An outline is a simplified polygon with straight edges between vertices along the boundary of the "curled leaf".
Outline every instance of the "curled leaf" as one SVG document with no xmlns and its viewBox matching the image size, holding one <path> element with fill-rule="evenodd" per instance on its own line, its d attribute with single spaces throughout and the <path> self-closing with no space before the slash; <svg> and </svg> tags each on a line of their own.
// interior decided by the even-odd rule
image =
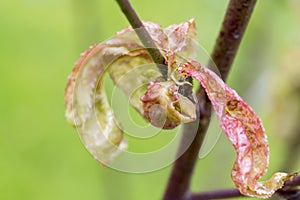
<svg viewBox="0 0 300 200">
<path fill-rule="evenodd" d="M 268 198 L 277 190 L 283 186 L 284 182 L 293 178 L 297 175 L 295 174 L 289 174 L 280 172 L 276 173 L 267 181 L 258 182 L 258 179 L 262 177 L 267 171 L 269 159 L 269 149 L 266 135 L 261 121 L 252 108 L 232 89 L 221 80 L 222 79 L 212 71 L 195 61 L 189 61 L 179 68 L 179 73 L 185 73 L 199 81 L 202 86 L 205 90 L 215 110 L 221 127 L 233 145 L 237 153 L 237 157 L 233 167 L 231 175 L 234 182 L 242 194 L 249 196 L 261 198 Z"/>
<path fill-rule="evenodd" d="M 69 122 L 76 127 L 86 147 L 95 158 L 104 164 L 109 164 L 117 154 L 119 154 L 126 146 L 126 141 L 122 140 L 123 134 L 113 113 L 113 112 L 109 106 L 102 82 L 104 70 L 105 71 L 103 58 L 101 56 L 104 50 L 108 46 L 105 44 L 93 45 L 88 51 L 84 52 L 79 60 L 76 64 L 70 76 L 65 92 L 66 116 Z"/>
<path fill-rule="evenodd" d="M 144 94 L 147 89 L 147 85 L 152 81 L 156 79 L 161 76 L 161 75 L 155 64 L 152 61 L 146 49 L 140 49 L 125 53 L 121 56 L 111 62 L 108 69 L 110 76 L 117 87 L 121 88 L 128 98 L 131 105 L 142 115 L 144 115 L 142 104 L 139 98 Z"/>
<path fill-rule="evenodd" d="M 167 92 L 162 92 L 158 90 L 159 84 L 162 88 L 165 86 L 175 85 L 175 83 L 170 77 L 172 69 L 169 67 L 170 74 L 168 74 L 169 80 L 164 81 L 160 79 L 161 75 L 148 54 L 145 48 L 140 48 L 127 53 L 110 63 L 109 72 L 111 77 L 116 85 L 125 92 L 129 99 L 132 106 L 153 125 L 161 128 L 168 129 L 174 128 L 181 123 L 186 123 L 195 120 L 195 112 L 192 113 L 191 110 L 195 109 L 195 104 L 191 101 L 180 94 L 177 94 L 176 101 L 173 96 L 175 95 Z M 168 52 L 177 53 L 177 54 L 191 59 L 196 57 L 196 52 L 197 48 L 196 41 L 196 32 L 195 19 L 188 20 L 189 21 L 174 25 L 172 25 L 164 29 L 152 22 L 144 22 L 144 25 L 147 30 L 165 58 L 168 62 Z M 129 27 L 117 33 L 113 40 L 123 40 L 140 47 L 141 43 L 139 39 L 131 27 Z M 150 95 L 155 93 L 164 96 L 160 96 L 160 99 Z M 155 80 L 155 84 L 151 86 L 147 84 Z M 165 120 L 161 121 L 161 117 L 165 116 Z M 157 111 L 155 115 L 153 115 L 153 110 Z M 172 113 L 177 116 L 173 118 Z M 149 108 L 155 105 L 152 110 Z M 163 105 L 156 105 L 161 103 Z M 169 100 L 167 104 L 167 99 Z"/>
<path fill-rule="evenodd" d="M 188 98 L 178 93 L 178 87 L 172 80 L 167 82 L 151 82 L 148 87 L 146 92 L 141 98 L 142 103 L 143 101 L 144 114 L 146 118 L 150 121 L 152 125 L 162 128 L 167 129 L 171 129 L 177 126 L 182 123 L 187 123 L 196 120 L 196 108 L 195 104 L 191 102 Z"/>
<path fill-rule="evenodd" d="M 195 18 L 194 20 L 193 18 L 188 21 L 177 25 L 172 25 L 166 28 L 165 32 L 168 38 L 168 42 L 169 44 L 167 49 L 170 51 L 187 59 L 195 59 L 197 55 L 198 46 L 199 46 L 196 39 L 197 39 L 197 31 L 195 23 Z"/>
<path fill-rule="evenodd" d="M 133 29 L 130 27 L 119 32 L 111 39 L 107 41 L 93 46 L 81 55 L 70 76 L 65 91 L 66 116 L 69 123 L 76 127 L 86 147 L 95 159 L 106 165 L 110 164 L 116 156 L 126 148 L 127 144 L 123 137 L 123 133 L 122 128 L 109 105 L 104 89 L 103 83 L 103 79 L 105 72 L 109 73 L 116 86 L 122 89 L 128 97 L 132 106 L 142 115 L 147 119 L 149 115 L 144 115 L 144 108 L 139 98 L 146 93 L 148 84 L 153 81 L 158 81 L 161 75 L 152 60 L 144 46 L 141 43 Z M 171 50 L 175 52 L 181 53 L 192 58 L 195 52 L 193 48 L 186 48 L 191 45 L 191 41 L 196 35 L 194 20 L 177 25 L 173 25 L 165 30 L 157 24 L 150 22 L 145 22 L 144 25 L 163 54 Z M 176 93 L 177 87 L 173 81 L 174 93 L 163 93 L 165 100 L 172 96 L 171 101 L 166 104 L 166 101 L 160 101 L 164 112 L 168 113 L 170 110 L 178 116 L 173 119 L 168 118 L 168 124 L 162 127 L 171 128 L 174 123 L 178 124 L 192 120 L 194 114 L 190 108 L 191 102 L 181 95 Z"/>
</svg>

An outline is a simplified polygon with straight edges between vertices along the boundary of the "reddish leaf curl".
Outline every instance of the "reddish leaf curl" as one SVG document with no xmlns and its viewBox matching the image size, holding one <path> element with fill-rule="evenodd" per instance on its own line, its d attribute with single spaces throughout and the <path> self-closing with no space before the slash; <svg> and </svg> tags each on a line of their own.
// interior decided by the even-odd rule
<svg viewBox="0 0 300 200">
<path fill-rule="evenodd" d="M 257 182 L 267 171 L 269 159 L 269 149 L 266 135 L 261 121 L 252 108 L 232 89 L 221 80 L 222 79 L 212 71 L 199 63 L 195 61 L 189 61 L 177 69 L 180 74 L 186 74 L 196 79 L 202 86 L 205 90 L 216 112 L 221 128 L 232 143 L 237 153 L 237 157 L 233 167 L 231 175 L 234 182 L 243 195 L 261 198 L 268 198 L 277 190 L 283 186 L 284 182 L 295 177 L 296 173 L 292 174 L 282 173 L 281 172 L 275 173 L 268 181 Z"/>
</svg>

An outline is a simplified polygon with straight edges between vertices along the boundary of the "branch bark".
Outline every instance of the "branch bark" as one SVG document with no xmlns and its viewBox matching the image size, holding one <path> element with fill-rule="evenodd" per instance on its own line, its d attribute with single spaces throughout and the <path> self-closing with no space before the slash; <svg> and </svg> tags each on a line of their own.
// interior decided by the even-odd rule
<svg viewBox="0 0 300 200">
<path fill-rule="evenodd" d="M 225 81 L 229 72 L 241 41 L 253 10 L 257 0 L 230 0 L 225 16 L 220 33 L 216 41 L 214 49 L 211 56 L 213 61 L 219 69 L 222 79 Z"/>
<path fill-rule="evenodd" d="M 209 192 L 201 193 L 197 194 L 193 194 L 189 200 L 201 200 L 218 199 L 223 199 L 237 197 L 243 197 L 243 196 L 239 191 L 238 189 L 228 189 L 226 190 L 221 190 Z"/>
<path fill-rule="evenodd" d="M 162 66 L 165 62 L 164 58 L 155 44 L 150 35 L 144 26 L 142 22 L 128 0 L 116 0 L 119 6 L 129 22 L 136 33 L 140 39 L 142 43 L 147 49 L 147 50 L 154 62 L 155 63 L 156 63 L 158 68 L 162 74 L 163 77 L 166 81 L 167 77 L 167 68 Z"/>
<path fill-rule="evenodd" d="M 222 79 L 226 80 L 228 74 L 238 49 L 256 2 L 256 0 L 231 0 L 228 6 L 224 19 L 221 30 L 216 42 L 212 55 L 212 59 L 220 71 Z M 189 188 L 192 175 L 198 156 L 201 147 L 206 134 L 206 132 L 210 122 L 211 110 L 211 104 L 201 86 L 197 92 L 198 102 L 200 102 L 199 108 L 200 112 L 200 119 L 196 137 L 190 146 L 181 157 L 176 160 L 173 166 L 166 190 L 164 196 L 163 200 L 184 200 L 190 198 Z M 188 136 L 191 124 L 184 125 L 182 143 L 185 141 Z"/>
<path fill-rule="evenodd" d="M 198 126 L 197 132 L 195 137 L 193 141 L 186 151 L 184 152 L 182 156 L 177 159 L 174 164 L 172 170 L 164 196 L 163 200 L 183 200 L 188 198 L 190 194 L 189 191 L 190 182 L 193 172 L 194 167 L 197 160 L 201 145 L 202 145 L 207 129 L 209 125 L 211 114 L 211 104 L 206 94 L 201 87 L 197 93 L 197 97 L 199 104 L 199 114 L 200 112 L 199 124 L 194 124 L 198 122 L 189 123 L 184 125 L 182 137 L 179 150 L 178 152 L 182 152 L 182 149 L 185 145 L 185 141 L 187 141 L 190 136 L 190 130 L 195 130 L 192 126 Z"/>
</svg>

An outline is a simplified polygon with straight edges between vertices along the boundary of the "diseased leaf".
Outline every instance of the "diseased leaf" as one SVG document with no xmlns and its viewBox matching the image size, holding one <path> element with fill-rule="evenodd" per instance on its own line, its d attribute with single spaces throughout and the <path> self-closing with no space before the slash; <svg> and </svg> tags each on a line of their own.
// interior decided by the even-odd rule
<svg viewBox="0 0 300 200">
<path fill-rule="evenodd" d="M 144 112 L 145 116 L 154 126 L 166 129 L 170 129 L 174 128 L 180 124 L 185 123 L 191 122 L 196 120 L 196 109 L 195 104 L 191 102 L 188 98 L 178 93 L 178 86 L 172 81 L 163 82 L 151 82 L 148 87 L 146 93 L 140 98 L 143 103 Z"/>
<path fill-rule="evenodd" d="M 165 129 L 171 129 L 182 123 L 190 122 L 196 120 L 195 108 L 195 104 L 187 98 L 178 93 L 178 87 L 171 77 L 172 69 L 173 66 L 168 64 L 170 54 L 176 53 L 185 57 L 191 58 L 195 58 L 197 49 L 196 40 L 196 31 L 195 20 L 193 19 L 177 25 L 172 25 L 163 30 L 158 24 L 150 22 L 144 22 L 145 27 L 160 50 L 166 61 L 169 66 L 164 66 L 169 68 L 168 80 L 165 81 L 161 79 L 161 75 L 156 67 L 151 61 L 152 60 L 145 49 L 139 49 L 133 50 L 115 60 L 110 64 L 109 71 L 114 83 L 126 93 L 133 107 L 153 125 Z M 140 41 L 132 28 L 129 27 L 117 33 L 113 40 L 121 40 L 128 41 L 137 46 L 142 45 Z M 148 85 L 151 81 L 155 81 L 154 85 Z M 175 85 L 171 88 L 167 89 L 170 85 Z M 163 121 L 161 117 L 166 117 Z M 163 96 L 156 96 L 158 95 L 165 95 Z M 162 91 L 158 90 L 159 87 Z M 155 84 L 155 89 L 153 89 Z"/>
<path fill-rule="evenodd" d="M 123 139 L 123 133 L 121 127 L 109 105 L 103 86 L 103 81 L 104 73 L 108 71 L 115 84 L 125 92 L 129 99 L 132 106 L 142 115 L 147 119 L 149 119 L 144 113 L 144 109 L 140 97 L 146 92 L 148 84 L 152 81 L 159 81 L 161 75 L 152 60 L 144 46 L 143 46 L 132 28 L 129 27 L 117 33 L 112 39 L 107 41 L 93 46 L 81 55 L 70 76 L 65 92 L 66 116 L 70 124 L 76 127 L 86 147 L 93 156 L 99 161 L 106 165 L 110 164 L 116 155 L 126 148 L 127 144 Z M 186 48 L 191 45 L 191 41 L 188 37 L 195 37 L 196 32 L 194 20 L 177 25 L 174 25 L 167 29 L 167 33 L 157 24 L 150 22 L 145 22 L 144 25 L 164 56 L 170 50 L 180 53 L 181 52 L 187 56 L 195 52 L 193 48 Z M 194 119 L 194 114 L 189 105 L 196 106 L 175 90 L 163 98 L 168 99 L 171 93 L 173 100 L 166 108 L 164 102 L 162 113 L 171 111 L 177 114 L 174 118 L 177 124 L 187 122 Z M 173 87 L 178 88 L 172 81 Z M 180 41 L 180 46 L 175 44 Z M 169 81 L 161 83 L 164 84 L 168 83 Z M 177 117 L 183 117 L 179 120 Z"/>
<path fill-rule="evenodd" d="M 215 110 L 221 127 L 232 143 L 237 153 L 237 157 L 233 167 L 231 175 L 234 182 L 242 194 L 249 196 L 261 198 L 268 198 L 277 190 L 283 186 L 284 182 L 295 177 L 296 173 L 292 174 L 282 173 L 281 172 L 275 173 L 268 181 L 257 182 L 267 171 L 269 159 L 269 149 L 266 135 L 261 121 L 252 108 L 232 89 L 222 81 L 220 77 L 213 72 L 196 61 L 190 61 L 179 67 L 179 73 L 185 73 L 199 81 L 202 86 L 205 90 Z"/>
<path fill-rule="evenodd" d="M 142 115 L 145 115 L 142 107 L 142 103 L 139 98 L 145 93 L 147 89 L 147 85 L 152 81 L 156 79 L 161 76 L 159 71 L 155 64 L 153 64 L 151 59 L 148 54 L 148 52 L 144 49 L 140 49 L 138 50 L 129 52 L 119 57 L 109 64 L 109 73 L 116 86 L 122 89 L 129 99 L 130 104 Z"/>
<path fill-rule="evenodd" d="M 70 76 L 65 92 L 66 116 L 69 122 L 76 127 L 86 147 L 94 157 L 94 158 L 106 165 L 110 163 L 116 155 L 126 147 L 126 141 L 122 140 L 123 132 L 119 127 L 112 110 L 110 109 L 103 86 L 102 80 L 105 67 L 102 57 L 103 50 L 108 47 L 105 43 L 92 46 L 88 51 L 84 52 L 79 60 L 76 64 Z"/>
<path fill-rule="evenodd" d="M 176 53 L 182 57 L 186 59 L 196 59 L 197 53 L 198 48 L 199 46 L 196 39 L 197 39 L 197 31 L 195 21 L 192 17 L 189 21 L 181 23 L 177 25 L 172 25 L 166 28 L 165 32 L 168 38 L 168 44 L 169 42 L 168 48 L 164 48 L 166 49 L 173 53 Z"/>
<path fill-rule="evenodd" d="M 159 48 L 161 48 L 161 50 L 168 49 L 168 40 L 167 36 L 164 32 L 164 29 L 158 24 L 151 22 L 143 22 L 143 25 L 150 35 L 152 39 Z M 150 48 L 146 46 L 144 47 L 141 42 L 136 33 L 132 28 L 131 26 L 128 27 L 118 32 L 117 33 L 114 37 L 116 39 L 121 39 L 128 42 L 133 43 L 135 43 L 143 47 L 144 48 Z M 136 30 L 139 31 L 139 29 Z"/>
<path fill-rule="evenodd" d="M 141 42 L 134 30 L 133 30 L 131 26 L 122 30 L 117 33 L 111 40 L 106 42 L 110 44 L 123 42 L 122 46 L 111 48 L 107 48 L 105 54 L 113 56 L 113 58 L 109 64 L 109 73 L 115 85 L 121 89 L 128 96 L 130 104 L 142 115 L 144 115 L 144 113 L 140 99 L 141 95 L 142 95 L 146 92 L 147 86 L 150 82 L 156 79 L 161 76 L 160 72 L 156 66 L 153 62 L 151 57 Z M 166 48 L 167 42 L 167 37 L 164 33 L 162 28 L 158 24 L 151 22 L 143 22 L 144 26 L 150 34 L 152 38 L 157 45 L 162 48 Z M 122 53 L 117 53 L 119 51 Z"/>
</svg>

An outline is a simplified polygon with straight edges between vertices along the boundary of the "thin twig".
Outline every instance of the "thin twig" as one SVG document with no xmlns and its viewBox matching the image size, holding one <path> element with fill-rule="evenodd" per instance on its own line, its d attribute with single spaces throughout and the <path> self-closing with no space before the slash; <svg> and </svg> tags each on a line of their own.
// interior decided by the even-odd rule
<svg viewBox="0 0 300 200">
<path fill-rule="evenodd" d="M 228 6 L 219 36 L 218 37 L 212 54 L 212 58 L 220 71 L 222 79 L 225 81 L 236 54 L 241 40 L 243 36 L 252 12 L 255 4 L 257 0 L 231 0 Z M 194 167 L 208 127 L 210 122 L 211 110 L 210 112 L 211 105 L 203 89 L 200 87 L 197 93 L 200 113 L 200 119 L 196 137 L 190 146 L 180 158 L 176 160 L 173 166 L 166 190 L 164 196 L 164 200 L 180 200 L 189 199 L 189 187 Z M 182 142 L 183 144 L 190 133 L 189 124 L 184 125 Z"/>
<path fill-rule="evenodd" d="M 223 199 L 237 197 L 244 197 L 239 191 L 238 189 L 228 189 L 226 190 L 220 190 L 208 192 L 200 193 L 196 194 L 192 194 L 188 199 L 189 200 L 200 200 L 219 199 Z M 292 188 L 300 185 L 300 176 L 299 176 L 294 179 L 294 180 L 286 182 L 284 187 L 278 190 L 276 193 L 280 195 L 283 194 L 287 196 L 289 191 L 293 192 L 294 190 L 290 189 Z"/>
<path fill-rule="evenodd" d="M 140 39 L 142 43 L 147 49 L 148 52 L 153 60 L 157 65 L 157 66 L 162 74 L 164 79 L 167 79 L 167 67 L 162 66 L 165 62 L 164 58 L 155 44 L 150 35 L 144 26 L 142 22 L 128 0 L 116 0 L 118 4 L 122 11 Z"/>
<path fill-rule="evenodd" d="M 298 176 L 291 181 L 287 181 L 285 184 L 285 186 L 300 186 L 300 176 Z"/>
<path fill-rule="evenodd" d="M 228 189 L 226 190 L 221 190 L 208 192 L 196 194 L 194 194 L 188 199 L 191 200 L 201 200 L 218 199 L 223 199 L 237 197 L 241 197 L 243 196 L 239 191 L 238 189 Z"/>
</svg>

